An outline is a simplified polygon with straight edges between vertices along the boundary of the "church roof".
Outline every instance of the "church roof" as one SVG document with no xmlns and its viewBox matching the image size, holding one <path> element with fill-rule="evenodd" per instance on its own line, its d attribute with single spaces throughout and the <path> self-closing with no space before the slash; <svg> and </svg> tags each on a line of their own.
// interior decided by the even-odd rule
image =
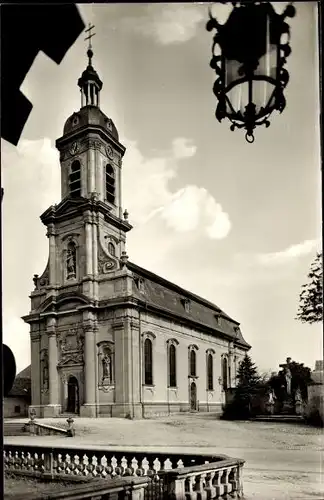
<svg viewBox="0 0 324 500">
<path fill-rule="evenodd" d="M 69 133 L 90 125 L 94 125 L 103 127 L 115 140 L 119 141 L 119 137 L 117 129 L 113 121 L 104 114 L 99 107 L 91 105 L 87 105 L 82 107 L 79 111 L 72 114 L 66 121 L 64 125 L 63 134 L 64 136 Z"/>
<path fill-rule="evenodd" d="M 22 378 L 17 376 L 15 379 L 13 386 L 9 392 L 8 395 L 10 397 L 26 397 L 30 396 L 31 386 L 31 378 L 29 377 Z"/>
<path fill-rule="evenodd" d="M 16 378 L 31 378 L 31 365 L 30 365 L 26 367 L 26 368 L 16 375 Z"/>
<path fill-rule="evenodd" d="M 127 264 L 128 269 L 133 272 L 135 278 L 133 286 L 133 293 L 136 298 L 144 302 L 149 306 L 156 307 L 183 319 L 188 323 L 192 322 L 197 325 L 205 327 L 214 335 L 221 337 L 223 336 L 230 339 L 248 350 L 251 346 L 245 341 L 239 328 L 239 322 L 233 319 L 229 316 L 216 305 L 191 292 L 186 290 L 171 282 L 129 261 Z M 143 279 L 141 286 L 137 285 L 136 276 Z M 185 306 L 189 301 L 189 308 Z"/>
</svg>

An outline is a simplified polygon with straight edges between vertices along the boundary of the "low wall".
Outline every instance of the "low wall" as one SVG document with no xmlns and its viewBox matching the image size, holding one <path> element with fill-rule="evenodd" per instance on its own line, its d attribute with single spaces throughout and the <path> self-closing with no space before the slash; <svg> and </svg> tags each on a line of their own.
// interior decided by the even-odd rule
<svg viewBox="0 0 324 500">
<path fill-rule="evenodd" d="M 30 446 L 22 445 L 4 445 L 4 472 L 33 471 L 68 480 L 70 476 L 84 476 L 96 478 L 111 479 L 131 476 L 132 478 L 149 477 L 153 482 L 147 486 L 150 491 L 146 498 L 160 499 L 165 498 L 184 500 L 186 498 L 220 498 L 225 495 L 238 496 L 243 495 L 242 472 L 244 460 L 221 455 L 213 456 L 172 453 L 165 454 L 142 451 L 119 451 L 96 449 L 95 447 L 87 448 L 58 446 L 54 448 L 37 445 Z"/>
<path fill-rule="evenodd" d="M 309 385 L 307 389 L 308 391 L 308 402 L 306 408 L 306 417 L 309 418 L 317 412 L 324 424 L 324 385 L 316 383 Z"/>
</svg>

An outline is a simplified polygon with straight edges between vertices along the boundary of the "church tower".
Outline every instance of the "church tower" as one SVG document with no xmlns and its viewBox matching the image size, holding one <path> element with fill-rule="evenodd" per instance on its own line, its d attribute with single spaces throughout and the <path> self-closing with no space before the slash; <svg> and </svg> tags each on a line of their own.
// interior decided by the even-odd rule
<svg viewBox="0 0 324 500">
<path fill-rule="evenodd" d="M 98 304 L 105 304 L 123 293 L 123 284 L 129 273 L 126 267 L 127 257 L 125 249 L 126 234 L 132 227 L 128 221 L 128 214 L 122 207 L 121 184 L 122 160 L 126 148 L 120 143 L 117 130 L 112 120 L 104 114 L 100 107 L 100 96 L 103 84 L 93 66 L 93 52 L 90 44 L 87 52 L 88 64 L 78 81 L 82 106 L 66 120 L 62 136 L 55 142 L 60 155 L 61 181 L 61 200 L 57 205 L 51 206 L 41 215 L 41 220 L 46 227 L 49 244 L 49 254 L 48 263 L 43 274 L 34 276 L 35 289 L 31 294 L 31 312 L 22 319 L 30 325 L 32 369 L 32 405 L 39 416 L 49 417 L 64 413 L 79 413 L 83 416 L 97 416 L 98 387 L 102 387 L 107 394 L 114 391 L 114 378 L 112 360 L 115 351 L 113 333 L 105 322 L 113 313 L 99 311 Z M 98 332 L 100 319 L 102 332 Z"/>
</svg>

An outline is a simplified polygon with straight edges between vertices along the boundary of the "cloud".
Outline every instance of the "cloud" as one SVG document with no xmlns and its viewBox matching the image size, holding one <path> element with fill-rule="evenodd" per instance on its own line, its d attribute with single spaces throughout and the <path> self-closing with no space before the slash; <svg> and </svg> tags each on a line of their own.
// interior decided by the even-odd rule
<svg viewBox="0 0 324 500">
<path fill-rule="evenodd" d="M 319 240 L 306 240 L 301 243 L 295 244 L 290 246 L 284 250 L 278 252 L 268 253 L 261 254 L 257 255 L 257 262 L 262 265 L 266 266 L 279 265 L 284 264 L 290 261 L 294 261 L 300 257 L 304 256 L 316 251 L 319 247 Z"/>
<path fill-rule="evenodd" d="M 182 232 L 192 231 L 196 229 L 200 226 L 204 227 L 205 234 L 211 239 L 222 239 L 226 237 L 230 230 L 231 226 L 228 214 L 224 213 L 222 208 L 208 192 L 205 188 L 200 188 L 196 186 L 188 186 L 176 192 L 172 197 L 170 203 L 161 210 L 161 217 L 166 221 L 167 225 L 177 231 Z"/>
<path fill-rule="evenodd" d="M 125 156 L 123 170 L 123 196 L 130 214 L 130 220 L 139 225 L 145 224 L 154 218 L 162 220 L 167 226 L 177 232 L 188 232 L 200 229 L 204 232 L 205 236 L 211 239 L 223 239 L 228 235 L 231 225 L 228 214 L 224 212 L 221 206 L 206 189 L 193 185 L 187 185 L 174 192 L 170 189 L 169 182 L 177 177 L 179 168 L 179 160 L 188 159 L 196 154 L 197 148 L 192 142 L 184 138 L 175 138 L 172 143 L 169 154 L 163 156 L 147 159 L 143 157 L 135 142 L 127 143 L 127 152 Z M 185 165 L 185 160 L 180 163 Z"/>
<path fill-rule="evenodd" d="M 173 152 L 175 159 L 189 158 L 190 157 L 194 156 L 197 150 L 196 146 L 192 144 L 193 143 L 189 140 L 185 138 L 177 138 L 173 140 L 172 148 L 173 146 Z"/>
<path fill-rule="evenodd" d="M 153 39 L 157 42 L 163 45 L 185 42 L 189 40 L 195 36 L 198 24 L 205 19 L 206 15 L 204 10 L 204 6 L 185 4 L 157 4 L 153 5 L 148 5 L 146 9 L 146 14 L 140 17 L 123 19 L 123 24 L 126 29 L 132 29 L 137 32 Z"/>
</svg>

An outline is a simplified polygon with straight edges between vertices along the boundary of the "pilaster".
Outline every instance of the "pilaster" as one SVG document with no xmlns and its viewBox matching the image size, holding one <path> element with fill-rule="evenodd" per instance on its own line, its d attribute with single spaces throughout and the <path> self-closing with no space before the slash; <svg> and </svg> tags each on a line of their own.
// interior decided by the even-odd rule
<svg viewBox="0 0 324 500">
<path fill-rule="evenodd" d="M 80 416 L 85 417 L 96 417 L 96 369 L 97 371 L 96 363 L 95 342 L 95 338 L 97 327 L 95 320 L 91 319 L 84 322 L 84 384 L 85 382 L 84 391 L 84 403 L 80 409 Z"/>
<path fill-rule="evenodd" d="M 49 372 L 49 405 L 44 407 L 44 417 L 49 417 L 56 416 L 60 413 L 61 409 L 61 405 L 59 403 L 59 381 L 57 368 L 58 360 L 58 351 L 56 333 L 56 317 L 49 317 L 47 320 L 46 332 L 48 336 L 48 350 Z"/>
<path fill-rule="evenodd" d="M 140 401 L 140 376 L 139 351 L 140 347 L 139 334 L 139 323 L 137 319 L 127 316 L 113 323 L 115 343 L 115 372 L 116 376 L 115 395 L 115 406 L 112 408 L 113 416 L 125 416 L 129 414 L 132 418 L 140 417 L 142 412 Z"/>
<path fill-rule="evenodd" d="M 41 386 L 40 379 L 40 336 L 39 332 L 31 332 L 30 336 L 31 338 L 31 404 L 36 406 L 40 406 L 40 384 Z"/>
<path fill-rule="evenodd" d="M 48 225 L 47 230 L 47 236 L 49 240 L 49 285 L 51 286 L 55 286 L 56 282 L 56 236 L 55 227 L 52 223 Z"/>
</svg>

